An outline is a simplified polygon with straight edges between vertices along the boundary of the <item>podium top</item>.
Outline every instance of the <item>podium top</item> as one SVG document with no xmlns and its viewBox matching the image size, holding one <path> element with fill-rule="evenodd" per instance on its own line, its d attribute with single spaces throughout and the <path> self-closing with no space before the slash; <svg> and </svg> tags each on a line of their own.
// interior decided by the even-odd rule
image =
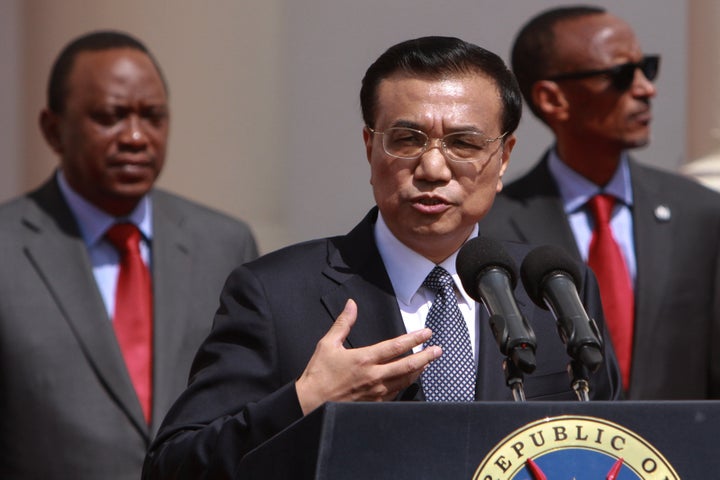
<svg viewBox="0 0 720 480">
<path fill-rule="evenodd" d="M 593 461 L 602 469 L 617 464 L 637 475 L 617 478 L 667 478 L 659 475 L 664 459 L 670 472 L 684 479 L 708 478 L 720 470 L 720 462 L 715 437 L 720 428 L 720 401 L 658 402 L 629 402 L 543 402 L 521 403 L 499 402 L 445 403 L 329 403 L 296 423 L 247 455 L 241 463 L 237 478 L 380 479 L 472 479 L 487 456 L 510 438 L 515 442 L 506 446 L 510 451 L 492 459 L 499 471 L 510 472 L 525 465 L 532 451 L 536 459 L 552 471 L 552 455 L 562 456 L 563 469 L 579 468 L 576 478 L 586 478 Z M 639 442 L 643 457 L 633 460 L 630 449 L 633 441 Z M 548 451 L 533 450 L 532 442 L 548 444 Z M 560 417 L 572 420 L 559 426 L 551 421 Z M 524 430 L 526 437 L 513 438 L 512 433 Z M 537 478 L 519 475 L 501 478 Z M 526 429 L 538 420 L 534 430 Z M 576 467 L 567 459 L 579 461 Z"/>
</svg>

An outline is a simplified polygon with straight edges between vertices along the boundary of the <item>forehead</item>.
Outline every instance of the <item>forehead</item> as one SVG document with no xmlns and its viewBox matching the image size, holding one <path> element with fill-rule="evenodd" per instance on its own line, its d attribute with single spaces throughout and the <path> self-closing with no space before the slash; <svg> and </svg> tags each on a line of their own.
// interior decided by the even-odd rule
<svg viewBox="0 0 720 480">
<path fill-rule="evenodd" d="M 560 22 L 554 28 L 555 38 L 554 44 L 559 60 L 566 65 L 577 67 L 602 67 L 623 61 L 638 60 L 642 53 L 638 40 L 631 26 L 620 18 L 605 13 L 585 16 Z"/>
<path fill-rule="evenodd" d="M 75 59 L 67 80 L 66 89 L 69 97 L 79 93 L 105 92 L 109 91 L 126 92 L 123 94 L 133 93 L 164 98 L 166 94 L 160 75 L 152 61 L 145 53 L 138 50 L 125 48 L 96 51 L 86 51 L 79 53 Z"/>
<path fill-rule="evenodd" d="M 475 128 L 490 132 L 500 128 L 500 120 L 502 109 L 502 104 L 497 85 L 490 77 L 478 73 L 435 78 L 412 77 L 405 75 L 395 75 L 381 81 L 377 89 L 376 127 L 386 128 L 399 121 L 410 122 L 427 129 L 439 127 L 451 128 L 462 127 Z"/>
</svg>

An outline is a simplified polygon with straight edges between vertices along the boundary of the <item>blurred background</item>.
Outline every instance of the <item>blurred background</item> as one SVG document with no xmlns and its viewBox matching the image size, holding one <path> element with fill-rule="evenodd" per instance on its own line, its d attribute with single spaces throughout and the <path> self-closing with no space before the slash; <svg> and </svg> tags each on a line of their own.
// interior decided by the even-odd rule
<svg viewBox="0 0 720 480">
<path fill-rule="evenodd" d="M 125 30 L 143 40 L 158 59 L 170 84 L 171 127 L 169 153 L 159 185 L 250 222 L 263 253 L 300 240 L 347 232 L 373 204 L 361 132 L 362 128 L 358 97 L 361 78 L 371 62 L 393 43 L 424 35 L 453 35 L 495 51 L 507 61 L 514 34 L 527 19 L 545 8 L 576 2 L 537 0 L 526 2 L 499 0 L 301 0 L 212 0 L 204 3 L 191 0 L 0 0 L 0 146 L 0 200 L 6 200 L 38 185 L 50 175 L 57 161 L 42 139 L 36 121 L 45 101 L 45 88 L 50 65 L 61 48 L 74 37 L 91 30 L 109 28 Z M 720 71 L 720 34 L 715 32 L 720 16 L 720 2 L 706 0 L 634 0 L 630 2 L 593 1 L 628 21 L 634 28 L 646 53 L 662 54 L 651 145 L 633 154 L 640 160 L 668 170 L 713 173 L 714 153 L 720 147 L 720 101 L 717 94 Z M 526 109 L 509 169 L 510 180 L 534 164 L 551 142 L 550 134 Z"/>
</svg>

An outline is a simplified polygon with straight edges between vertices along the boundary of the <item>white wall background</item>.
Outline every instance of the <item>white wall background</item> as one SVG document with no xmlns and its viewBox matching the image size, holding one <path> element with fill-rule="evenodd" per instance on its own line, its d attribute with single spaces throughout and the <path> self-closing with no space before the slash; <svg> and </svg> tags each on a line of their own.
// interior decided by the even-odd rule
<svg viewBox="0 0 720 480">
<path fill-rule="evenodd" d="M 45 85 L 51 62 L 65 43 L 84 31 L 100 28 L 121 28 L 138 36 L 155 52 L 170 82 L 172 119 L 168 164 L 159 183 L 167 188 L 247 220 L 255 230 L 263 252 L 304 239 L 347 232 L 372 205 L 368 167 L 364 156 L 358 96 L 361 78 L 371 62 L 393 43 L 424 35 L 455 35 L 494 51 L 507 60 L 514 33 L 530 17 L 544 8 L 575 2 L 538 0 L 527 2 L 500 0 L 263 0 L 217 0 L 200 3 L 192 0 L 62 0 L 0 0 L 0 144 L 4 146 L 0 167 L 0 201 L 32 188 L 47 178 L 56 162 L 37 130 L 37 114 L 44 103 Z M 634 25 L 645 51 L 663 55 L 654 112 L 652 145 L 636 153 L 640 160 L 674 171 L 685 161 L 687 11 L 685 0 L 640 0 L 617 2 L 609 1 L 588 2 L 605 6 Z M 552 140 L 548 132 L 526 110 L 508 175 L 511 179 L 532 165 Z"/>
<path fill-rule="evenodd" d="M 351 228 L 372 203 L 368 169 L 361 140 L 362 121 L 359 111 L 358 93 L 361 79 L 367 67 L 389 46 L 409 38 L 427 35 L 456 36 L 480 45 L 501 55 L 507 62 L 514 34 L 524 22 L 539 11 L 557 5 L 577 2 L 538 0 L 527 2 L 500 0 L 469 1 L 465 0 L 367 0 L 355 2 L 325 0 L 291 1 L 286 3 L 284 32 L 286 36 L 288 80 L 285 85 L 290 158 L 287 167 L 290 174 L 285 177 L 293 204 L 288 224 L 295 239 L 341 232 Z M 635 155 L 641 160 L 672 170 L 682 164 L 684 147 L 685 89 L 685 15 L 684 2 L 672 0 L 635 0 L 631 2 L 598 2 L 633 25 L 645 51 L 663 55 L 653 127 L 654 135 L 651 145 Z M 552 140 L 549 132 L 525 109 L 507 178 L 511 179 L 532 165 Z"/>
</svg>

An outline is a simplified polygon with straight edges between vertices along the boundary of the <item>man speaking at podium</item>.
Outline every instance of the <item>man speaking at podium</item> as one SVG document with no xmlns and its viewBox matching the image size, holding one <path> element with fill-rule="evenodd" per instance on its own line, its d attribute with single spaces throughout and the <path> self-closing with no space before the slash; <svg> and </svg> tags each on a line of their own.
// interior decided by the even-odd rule
<svg viewBox="0 0 720 480">
<path fill-rule="evenodd" d="M 465 293 L 457 279 L 455 256 L 466 241 L 478 235 L 478 222 L 491 207 L 516 140 L 514 133 L 521 115 L 521 96 L 514 78 L 497 54 L 455 38 L 425 37 L 400 43 L 385 51 L 366 72 L 360 95 L 365 126 L 362 132 L 376 205 L 350 234 L 291 246 L 236 269 L 226 283 L 212 331 L 198 353 L 191 372 L 190 385 L 171 410 L 146 460 L 144 478 L 229 478 L 244 454 L 327 401 L 385 401 L 403 399 L 448 401 L 511 400 L 502 369 L 502 357 L 489 330 L 486 312 Z M 537 337 L 537 369 L 524 380 L 527 399 L 573 399 L 566 370 L 568 359 L 550 313 L 534 306 L 520 286 L 514 292 Z M 612 352 L 607 349 L 604 362 L 591 378 L 593 399 L 616 399 L 620 388 L 619 373 Z M 581 293 L 593 317 L 603 322 L 597 289 L 586 269 L 585 278 L 592 281 Z M 439 347 L 433 341 L 439 337 L 453 339 Z"/>
</svg>

